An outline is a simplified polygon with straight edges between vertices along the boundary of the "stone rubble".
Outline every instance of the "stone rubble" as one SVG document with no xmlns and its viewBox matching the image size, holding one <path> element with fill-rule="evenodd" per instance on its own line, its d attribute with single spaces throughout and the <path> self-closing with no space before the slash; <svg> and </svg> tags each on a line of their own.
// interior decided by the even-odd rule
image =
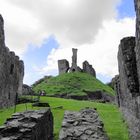
<svg viewBox="0 0 140 140">
<path fill-rule="evenodd" d="M 97 111 L 95 109 L 91 109 L 87 108 L 89 109 L 84 109 L 79 112 L 71 111 L 65 111 L 64 118 L 63 122 L 62 123 L 62 127 L 59 136 L 59 140 L 109 140 L 104 130 L 102 121 L 99 118 Z"/>
</svg>

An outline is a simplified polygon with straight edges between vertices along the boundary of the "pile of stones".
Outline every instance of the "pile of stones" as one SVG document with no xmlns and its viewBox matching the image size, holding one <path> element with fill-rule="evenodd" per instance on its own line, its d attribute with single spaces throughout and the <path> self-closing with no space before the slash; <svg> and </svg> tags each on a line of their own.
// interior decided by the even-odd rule
<svg viewBox="0 0 140 140">
<path fill-rule="evenodd" d="M 100 121 L 99 116 L 96 110 L 97 109 L 92 109 L 86 108 L 88 109 L 84 109 L 79 112 L 70 111 L 66 111 L 64 115 L 64 119 L 62 123 L 62 127 L 59 136 L 59 140 L 108 140 L 108 138 L 104 130 L 103 124 L 101 120 Z"/>
</svg>

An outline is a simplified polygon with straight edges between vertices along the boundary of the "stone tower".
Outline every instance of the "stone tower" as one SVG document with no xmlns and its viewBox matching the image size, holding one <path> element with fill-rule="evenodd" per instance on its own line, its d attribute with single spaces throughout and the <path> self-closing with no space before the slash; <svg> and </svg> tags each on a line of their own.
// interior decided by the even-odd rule
<svg viewBox="0 0 140 140">
<path fill-rule="evenodd" d="M 71 72 L 78 71 L 77 64 L 77 49 L 73 48 L 72 49 L 73 54 L 72 57 L 72 65 L 70 69 Z"/>
</svg>

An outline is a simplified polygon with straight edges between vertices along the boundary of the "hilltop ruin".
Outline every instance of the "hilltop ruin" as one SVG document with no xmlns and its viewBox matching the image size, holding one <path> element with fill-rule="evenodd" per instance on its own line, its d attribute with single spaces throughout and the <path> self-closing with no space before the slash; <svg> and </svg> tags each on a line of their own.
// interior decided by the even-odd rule
<svg viewBox="0 0 140 140">
<path fill-rule="evenodd" d="M 83 64 L 83 69 L 82 69 L 78 66 L 77 65 L 77 53 L 78 49 L 72 48 L 73 55 L 72 56 L 72 64 L 70 68 L 69 63 L 66 59 L 64 59 L 58 60 L 58 64 L 59 74 L 61 74 L 71 72 L 84 72 L 89 74 L 95 77 L 96 77 L 96 72 L 94 68 L 93 69 L 92 65 L 89 64 L 88 61 L 84 61 Z"/>
</svg>

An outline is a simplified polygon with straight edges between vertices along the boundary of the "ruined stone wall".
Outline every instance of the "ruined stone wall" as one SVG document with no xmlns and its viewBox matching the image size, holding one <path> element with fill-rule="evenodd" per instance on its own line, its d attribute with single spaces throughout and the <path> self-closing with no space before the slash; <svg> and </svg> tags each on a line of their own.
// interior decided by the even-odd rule
<svg viewBox="0 0 140 140">
<path fill-rule="evenodd" d="M 59 140 L 93 140 L 109 140 L 105 132 L 104 131 L 103 123 L 102 122 L 99 118 L 99 116 L 96 110 L 94 109 L 85 109 L 78 112 L 70 111 L 66 111 L 64 115 L 64 119 L 62 123 L 62 127 L 59 136 Z"/>
<path fill-rule="evenodd" d="M 118 56 L 119 72 L 119 80 L 117 84 L 119 84 L 119 87 L 117 87 L 119 99 L 119 104 L 120 108 L 122 111 L 130 129 L 130 135 L 132 139 L 132 140 L 136 140 L 140 139 L 140 105 L 139 98 L 140 100 L 139 91 L 139 85 L 137 71 L 137 67 L 135 49 L 135 37 L 128 37 L 123 39 L 122 38 L 119 48 Z"/>
<path fill-rule="evenodd" d="M 3 140 L 53 140 L 53 117 L 51 112 L 49 108 L 48 110 L 32 111 L 28 111 L 21 113 L 17 113 L 12 116 L 12 118 L 8 119 L 5 124 L 5 125 L 0 127 L 0 139 Z"/>
<path fill-rule="evenodd" d="M 61 59 L 63 60 L 58 60 L 58 64 L 59 74 L 67 73 L 69 69 L 69 62 L 65 59 Z"/>
<path fill-rule="evenodd" d="M 22 89 L 22 95 L 33 95 L 34 93 L 34 92 L 31 87 L 25 84 L 23 84 Z"/>
<path fill-rule="evenodd" d="M 2 16 L 0 16 L 0 108 L 4 107 L 8 107 L 9 106 L 14 105 L 15 100 L 16 96 L 16 94 L 22 94 L 22 87 L 24 71 L 24 66 L 23 61 L 19 60 L 19 57 L 15 55 L 15 53 L 14 52 L 10 52 L 8 48 L 5 46 L 4 37 L 4 29 L 3 27 L 4 25 Z"/>
<path fill-rule="evenodd" d="M 136 49 L 135 47 L 136 53 L 137 66 L 138 72 L 139 82 L 140 84 L 140 0 L 134 0 L 135 4 L 136 18 Z"/>
<path fill-rule="evenodd" d="M 121 99 L 122 101 L 121 97 L 120 84 L 120 80 L 119 75 L 117 75 L 112 79 L 111 83 L 115 91 L 116 91 L 115 102 L 119 108 L 121 105 Z"/>
<path fill-rule="evenodd" d="M 86 61 L 84 61 L 83 64 L 83 72 L 87 73 L 95 77 L 96 77 L 96 73 L 94 68 L 91 66 L 93 65 L 91 65 Z"/>
</svg>

